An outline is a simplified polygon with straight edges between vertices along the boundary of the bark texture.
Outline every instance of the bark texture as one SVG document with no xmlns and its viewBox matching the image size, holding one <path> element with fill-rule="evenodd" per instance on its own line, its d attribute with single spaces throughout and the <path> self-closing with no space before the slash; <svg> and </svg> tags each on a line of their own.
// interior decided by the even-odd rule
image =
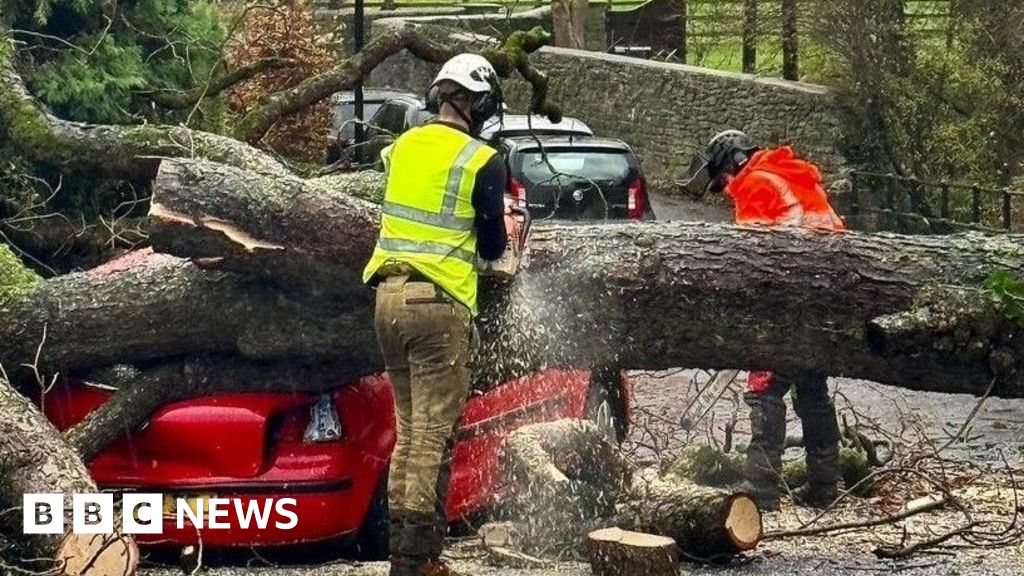
<svg viewBox="0 0 1024 576">
<path fill-rule="evenodd" d="M 656 470 L 637 471 L 591 421 L 563 420 L 554 422 L 527 425 L 510 434 L 505 443 L 503 459 L 516 482 L 520 514 L 528 522 L 522 533 L 525 541 L 538 543 L 538 548 L 557 547 L 557 543 L 579 543 L 592 523 L 611 518 L 631 529 L 668 537 L 690 556 L 706 559 L 753 549 L 763 536 L 759 509 L 748 496 L 714 488 L 700 486 L 678 478 L 669 483 L 659 478 Z"/>
<path fill-rule="evenodd" d="M 576 49 L 586 49 L 585 32 L 585 24 L 586 14 L 589 2 L 588 0 L 552 0 L 552 18 L 556 42 L 558 46 Z"/>
<path fill-rule="evenodd" d="M 988 277 L 998 269 L 1024 274 L 1024 248 L 1020 237 L 967 235 L 931 237 L 746 228 L 708 224 L 671 222 L 654 224 L 536 225 L 530 244 L 530 264 L 513 285 L 484 290 L 485 307 L 479 322 L 484 343 L 479 376 L 488 381 L 549 365 L 617 365 L 645 370 L 678 367 L 769 369 L 784 373 L 812 372 L 866 379 L 914 389 L 982 394 L 996 376 L 996 396 L 1024 397 L 1020 327 L 997 310 L 980 323 L 974 307 L 950 308 L 946 299 L 934 300 L 930 288 L 943 285 L 978 291 Z M 258 175 L 196 160 L 166 160 L 155 182 L 152 240 L 156 249 L 185 257 L 217 258 L 223 268 L 283 278 L 302 276 L 324 279 L 317 285 L 326 290 L 349 287 L 370 255 L 379 217 L 378 207 L 315 182 Z M 869 325 L 880 317 L 940 308 L 951 321 L 923 327 L 911 338 L 892 331 L 887 346 L 872 345 L 885 339 L 869 336 Z M 379 186 L 379 181 L 357 176 L 335 179 L 334 187 Z"/>
<path fill-rule="evenodd" d="M 71 494 L 76 493 L 92 493 L 98 491 L 84 465 L 37 408 L 0 375 L 0 510 L 0 541 L 12 541 L 15 556 L 4 560 L 52 559 L 52 568 L 58 568 L 65 561 L 63 575 L 104 575 L 108 566 L 119 567 L 122 574 L 133 572 L 138 561 L 138 551 L 132 539 L 118 534 L 96 537 L 71 533 Z M 24 535 L 22 528 L 22 495 L 27 493 L 61 493 L 65 495 L 65 535 Z M 26 566 L 40 572 L 47 567 L 36 562 Z"/>
<path fill-rule="evenodd" d="M 218 354 L 252 360 L 292 358 L 328 361 L 347 368 L 337 372 L 338 379 L 380 371 L 369 292 L 360 286 L 320 298 L 300 292 L 278 290 L 272 284 L 219 271 L 205 270 L 186 260 L 142 250 L 86 272 L 70 274 L 35 283 L 19 290 L 16 295 L 0 302 L 0 363 L 14 371 L 24 364 L 35 364 L 45 374 L 124 363 L 144 363 L 160 359 Z"/>
<path fill-rule="evenodd" d="M 654 470 L 645 470 L 634 476 L 629 505 L 634 529 L 672 538 L 687 555 L 704 560 L 733 555 L 755 548 L 763 536 L 763 528 L 759 508 L 748 495 L 679 481 L 667 482 L 659 478 Z"/>
</svg>

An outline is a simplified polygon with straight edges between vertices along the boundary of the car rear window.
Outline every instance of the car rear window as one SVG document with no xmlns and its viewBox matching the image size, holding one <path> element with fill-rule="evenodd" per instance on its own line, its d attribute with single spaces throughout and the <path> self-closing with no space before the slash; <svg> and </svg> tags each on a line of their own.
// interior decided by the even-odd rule
<svg viewBox="0 0 1024 576">
<path fill-rule="evenodd" d="M 527 184 L 538 185 L 554 183 L 563 180 L 621 181 L 628 178 L 630 171 L 629 155 L 626 151 L 573 149 L 574 150 L 546 150 L 546 156 L 539 151 L 520 153 L 519 175 Z"/>
</svg>

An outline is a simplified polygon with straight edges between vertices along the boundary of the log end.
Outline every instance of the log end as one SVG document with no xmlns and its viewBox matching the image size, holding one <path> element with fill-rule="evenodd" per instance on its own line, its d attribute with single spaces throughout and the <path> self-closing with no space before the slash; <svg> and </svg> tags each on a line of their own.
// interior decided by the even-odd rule
<svg viewBox="0 0 1024 576">
<path fill-rule="evenodd" d="M 87 534 L 73 533 L 67 535 L 58 549 L 57 558 L 62 561 L 64 568 L 61 576 L 122 576 L 134 574 L 139 562 L 139 551 L 134 541 L 130 538 L 119 535 Z"/>
<path fill-rule="evenodd" d="M 756 503 L 749 496 L 740 494 L 733 497 L 730 503 L 725 523 L 725 527 L 729 537 L 739 551 L 747 551 L 755 548 L 763 536 L 763 526 L 761 513 Z"/>
<path fill-rule="evenodd" d="M 585 551 L 593 572 L 598 576 L 634 576 L 640 574 L 647 576 L 678 576 L 679 551 L 675 541 L 668 537 L 629 531 L 614 527 L 597 530 L 588 534 Z"/>
</svg>

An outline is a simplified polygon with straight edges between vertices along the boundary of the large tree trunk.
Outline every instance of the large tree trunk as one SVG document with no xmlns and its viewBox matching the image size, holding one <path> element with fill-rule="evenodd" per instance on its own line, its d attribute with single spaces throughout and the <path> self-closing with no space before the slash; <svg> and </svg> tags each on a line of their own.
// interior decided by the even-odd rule
<svg viewBox="0 0 1024 576">
<path fill-rule="evenodd" d="M 748 228 L 675 222 L 578 226 L 538 225 L 530 242 L 530 265 L 510 288 L 485 290 L 485 307 L 480 323 L 483 340 L 481 378 L 493 380 L 547 365 L 616 365 L 647 370 L 684 366 L 761 369 L 862 378 L 915 389 L 982 394 L 996 376 L 995 395 L 1024 398 L 1020 329 L 980 287 L 998 268 L 1024 273 L 1024 249 L 1020 238 L 971 235 L 929 237 Z M 166 160 L 155 182 L 152 240 L 156 249 L 187 257 L 217 258 L 217 266 L 279 278 L 312 277 L 318 290 L 351 289 L 372 248 L 380 213 L 376 206 L 315 182 L 283 177 L 270 178 L 211 163 L 189 160 Z M 956 287 L 973 305 L 956 308 L 927 288 L 938 285 Z M 356 176 L 340 180 L 342 188 L 369 185 L 378 192 L 363 191 L 363 197 L 379 196 L 379 178 Z M 942 317 L 909 331 L 891 315 Z"/>
<path fill-rule="evenodd" d="M 213 354 L 227 354 L 254 360 L 297 358 L 326 361 L 348 368 L 337 372 L 338 379 L 376 372 L 380 369 L 375 338 L 371 327 L 372 312 L 369 292 L 351 283 L 350 290 L 319 298 L 304 292 L 282 291 L 259 279 L 247 279 L 234 274 L 203 269 L 185 260 L 142 250 L 87 272 L 70 274 L 37 283 L 0 307 L 0 363 L 13 372 L 24 364 L 33 364 L 44 374 L 123 363 L 135 363 L 170 357 Z"/>
<path fill-rule="evenodd" d="M 72 533 L 71 498 L 72 493 L 96 493 L 97 489 L 84 465 L 49 422 L 27 398 L 13 389 L 0 374 L 0 510 L 0 543 L 7 542 L 8 546 L 3 560 L 13 562 L 37 560 L 24 566 L 34 573 L 42 573 L 51 568 L 65 575 L 111 576 L 132 573 L 137 565 L 139 554 L 133 540 L 118 533 L 98 536 Z M 65 533 L 61 535 L 25 535 L 22 526 L 22 496 L 35 493 L 57 493 L 65 495 L 64 518 Z M 52 559 L 49 565 L 39 563 L 38 559 Z M 115 521 L 115 530 L 120 523 Z"/>
<path fill-rule="evenodd" d="M 556 45 L 558 46 L 576 49 L 586 49 L 585 33 L 587 12 L 589 0 L 552 0 L 552 19 Z"/>
</svg>

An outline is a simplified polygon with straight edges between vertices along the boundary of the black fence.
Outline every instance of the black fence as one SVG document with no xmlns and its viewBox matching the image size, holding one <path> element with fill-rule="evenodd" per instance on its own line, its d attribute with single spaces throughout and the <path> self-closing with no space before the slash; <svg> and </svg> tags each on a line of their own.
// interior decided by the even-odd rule
<svg viewBox="0 0 1024 576">
<path fill-rule="evenodd" d="M 848 209 L 848 216 L 856 228 L 916 233 L 948 233 L 967 230 L 991 232 L 1021 232 L 1024 228 L 1024 191 L 1007 188 L 996 188 L 973 184 L 942 181 L 929 181 L 916 178 L 860 171 L 851 173 L 852 197 Z"/>
</svg>

